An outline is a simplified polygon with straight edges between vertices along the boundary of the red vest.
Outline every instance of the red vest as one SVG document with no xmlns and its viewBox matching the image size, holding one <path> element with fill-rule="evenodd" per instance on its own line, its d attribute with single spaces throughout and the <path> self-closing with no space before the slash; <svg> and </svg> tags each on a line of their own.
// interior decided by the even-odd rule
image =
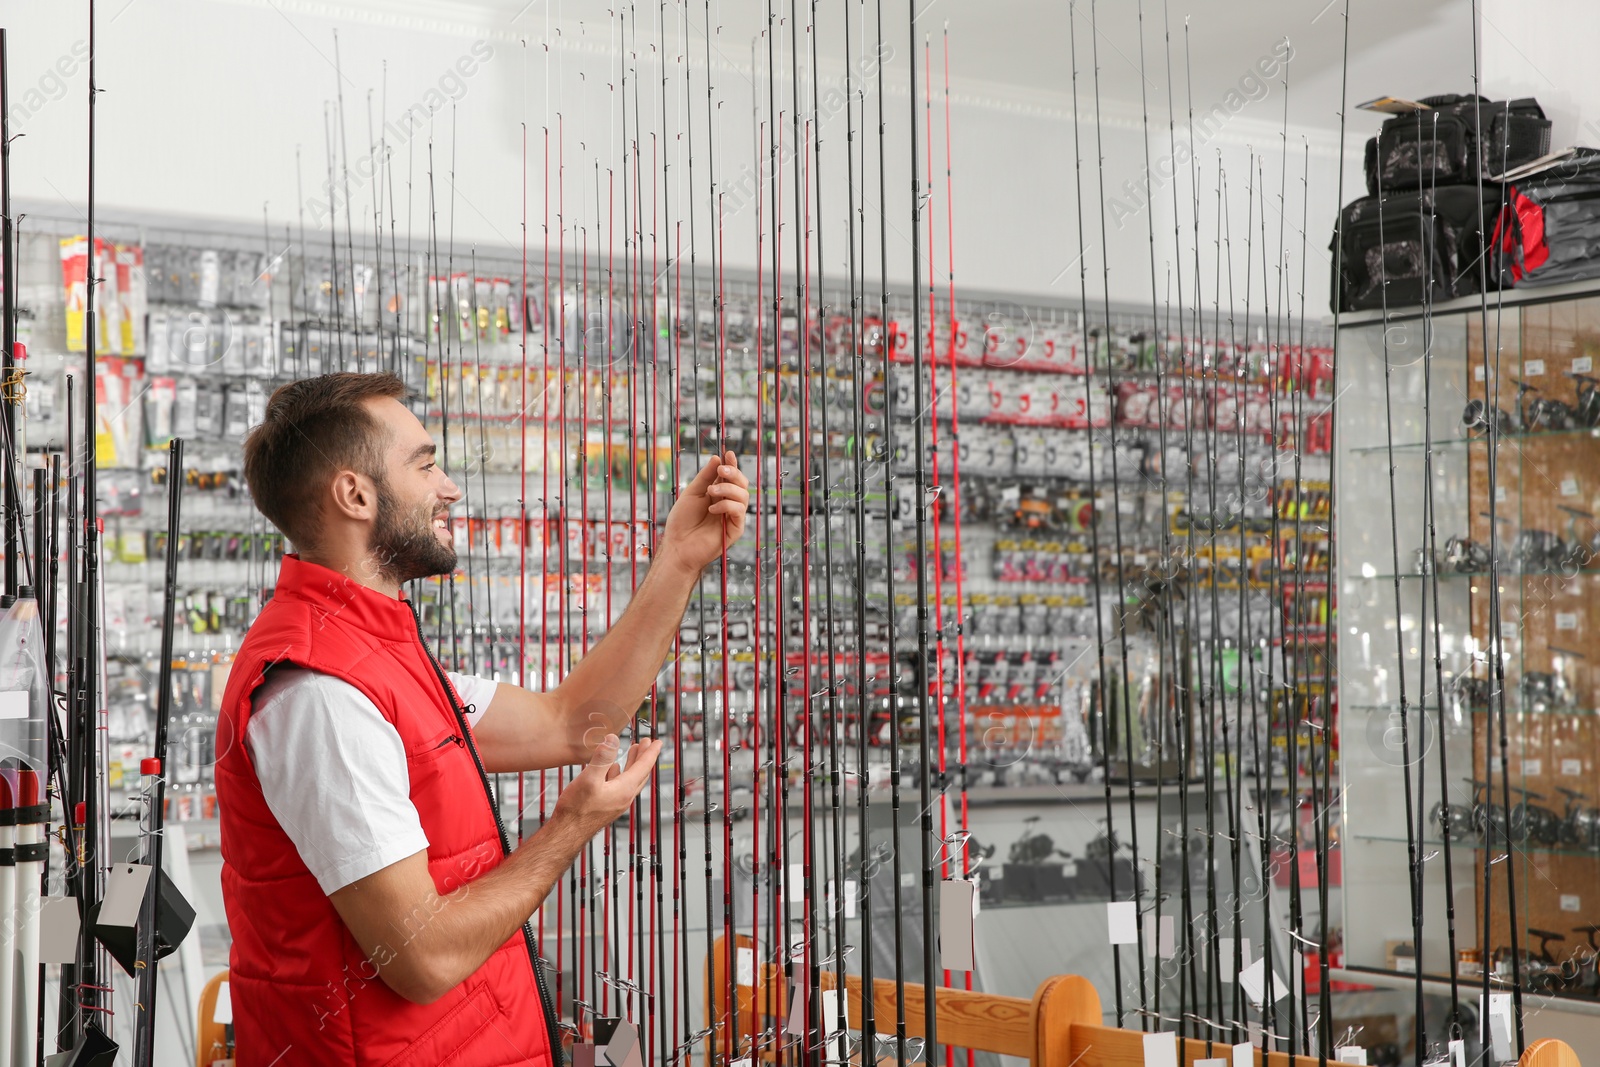
<svg viewBox="0 0 1600 1067">
<path fill-rule="evenodd" d="M 422 640 L 419 622 L 408 601 L 386 597 L 335 572 L 289 555 L 283 562 L 275 595 L 252 625 L 234 662 L 224 694 L 217 734 L 216 785 L 221 823 L 223 895 L 232 936 L 230 979 L 239 1067 L 346 1064 L 380 1067 L 504 1067 L 511 1064 L 550 1067 L 554 1018 L 547 1012 L 527 930 L 514 935 L 462 984 L 432 1004 L 416 1005 L 393 993 L 361 950 L 265 802 L 255 769 L 243 743 L 253 694 L 273 665 L 286 662 L 338 677 L 362 690 L 397 730 L 405 746 L 412 799 L 428 841 L 428 868 L 441 897 L 496 867 L 504 856 L 503 838 L 457 697 Z M 418 913 L 405 929 L 419 928 L 429 917 Z"/>
</svg>

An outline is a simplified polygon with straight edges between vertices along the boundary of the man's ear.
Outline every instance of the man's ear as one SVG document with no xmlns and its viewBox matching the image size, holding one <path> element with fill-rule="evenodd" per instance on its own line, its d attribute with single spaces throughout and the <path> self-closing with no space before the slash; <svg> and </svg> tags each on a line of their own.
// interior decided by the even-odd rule
<svg viewBox="0 0 1600 1067">
<path fill-rule="evenodd" d="M 371 477 L 346 469 L 335 472 L 331 480 L 329 488 L 329 504 L 332 510 L 331 515 L 359 521 L 370 521 L 376 517 L 377 497 L 376 487 Z"/>
</svg>

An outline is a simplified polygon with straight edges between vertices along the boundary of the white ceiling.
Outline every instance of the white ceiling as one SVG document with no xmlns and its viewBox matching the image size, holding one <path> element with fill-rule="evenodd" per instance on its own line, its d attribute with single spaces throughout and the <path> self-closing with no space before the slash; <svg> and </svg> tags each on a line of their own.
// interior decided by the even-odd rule
<svg viewBox="0 0 1600 1067">
<path fill-rule="evenodd" d="M 1164 125 L 1170 53 L 1175 108 L 1181 122 L 1190 94 L 1198 112 L 1218 103 L 1287 37 L 1295 55 L 1289 67 L 1288 118 L 1297 127 L 1336 131 L 1343 69 L 1345 0 L 984 0 L 916 0 L 920 34 L 931 34 L 937 79 L 941 30 L 949 28 L 954 93 L 1069 107 L 1072 89 L 1071 40 L 1076 20 L 1080 100 L 1088 109 L 1094 76 L 1091 43 L 1099 44 L 1099 86 L 1108 107 L 1140 110 L 1143 87 L 1152 115 Z M 745 69 L 751 65 L 752 45 L 767 23 L 768 2 L 786 34 L 791 0 L 688 0 L 687 10 L 678 0 L 262 0 L 225 0 L 435 30 L 560 38 L 569 45 L 609 49 L 619 17 L 635 19 L 646 46 L 660 13 L 669 50 L 678 44 L 685 14 L 696 51 L 704 47 L 705 26 L 710 22 L 714 61 Z M 1383 94 L 1416 95 L 1472 89 L 1472 0 L 1349 0 L 1349 97 L 1351 104 Z M 821 66 L 842 69 L 842 21 L 848 16 L 859 47 L 859 19 L 873 32 L 878 0 L 834 0 L 815 4 Z M 886 0 L 884 34 L 902 64 L 909 37 L 906 2 Z M 1281 85 L 1269 86 L 1272 106 L 1254 108 L 1253 116 L 1277 124 L 1283 117 Z M 812 4 L 792 0 L 801 25 L 811 18 Z M 1375 121 L 1356 114 L 1351 129 L 1362 132 Z M 1143 70 L 1140 53 L 1140 8 L 1143 14 Z"/>
</svg>

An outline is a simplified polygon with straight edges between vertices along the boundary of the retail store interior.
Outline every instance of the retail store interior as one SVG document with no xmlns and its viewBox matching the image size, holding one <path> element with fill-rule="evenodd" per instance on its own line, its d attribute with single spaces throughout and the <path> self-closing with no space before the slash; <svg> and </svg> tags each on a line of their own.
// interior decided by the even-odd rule
<svg viewBox="0 0 1600 1067">
<path fill-rule="evenodd" d="M 1600 11 L 1577 0 L 997 0 L 0 0 L 0 537 L 0 1065 L 536 1064 L 540 1067 L 931 1065 L 1126 1067 L 1600 1064 L 1600 245 L 1600 93 L 1590 75 Z M 341 823 L 318 840 L 361 877 L 330 884 L 269 782 L 264 695 L 281 667 L 352 683 L 405 760 L 396 796 L 427 846 L 429 875 L 391 952 L 350 916 L 379 897 L 375 844 Z M 347 431 L 291 422 L 280 388 L 315 408 L 356 375 L 383 376 L 454 494 L 418 534 L 454 561 L 430 570 L 322 573 L 344 475 L 379 501 L 360 521 L 382 532 L 397 487 L 323 447 Z M 654 767 L 457 976 L 416 997 L 400 976 L 533 862 L 593 785 L 582 765 L 613 729 L 624 774 L 659 741 Z M 629 660 L 660 669 L 560 767 L 485 759 L 510 714 L 503 693 L 579 693 L 590 654 L 619 687 Z M 372 669 L 332 661 L 399 588 L 444 738 L 417 734 Z M 370 808 L 381 752 L 276 734 L 322 796 Z M 695 495 L 747 489 L 748 509 L 711 514 L 724 542 L 677 600 L 666 594 Z M 281 418 L 318 453 L 282 515 L 245 456 Z M 261 652 L 263 626 L 320 595 L 304 645 Z M 441 825 L 490 834 L 490 857 L 450 875 Z M 319 533 L 298 543 L 262 509 Z"/>
</svg>

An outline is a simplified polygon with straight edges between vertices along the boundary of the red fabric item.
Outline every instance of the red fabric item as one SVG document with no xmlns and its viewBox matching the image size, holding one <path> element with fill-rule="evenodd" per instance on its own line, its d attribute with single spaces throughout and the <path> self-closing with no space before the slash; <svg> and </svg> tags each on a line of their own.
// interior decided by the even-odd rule
<svg viewBox="0 0 1600 1067">
<path fill-rule="evenodd" d="M 1512 186 L 1508 191 L 1508 201 L 1497 220 L 1491 247 L 1497 245 L 1508 258 L 1513 282 L 1520 281 L 1544 264 L 1549 259 L 1549 249 L 1546 239 L 1543 208 Z"/>
<path fill-rule="evenodd" d="M 341 1063 L 377 1067 L 506 1067 L 513 1064 L 552 1067 L 549 1032 L 530 953 L 522 933 L 515 934 L 461 985 L 429 1005 L 416 1005 L 393 993 L 355 941 L 267 806 L 243 741 L 253 694 L 273 665 L 286 662 L 341 678 L 366 694 L 401 735 L 407 756 L 412 798 L 428 840 L 428 867 L 441 896 L 497 867 L 504 855 L 496 820 L 471 752 L 449 739 L 462 737 L 459 703 L 425 646 L 409 601 L 386 597 L 338 573 L 290 555 L 283 562 L 274 596 L 252 625 L 234 662 L 224 694 L 217 734 L 216 787 L 220 806 L 223 895 L 231 933 L 230 976 L 239 1067 Z M 431 918 L 420 913 L 396 933 L 396 949 Z"/>
</svg>

